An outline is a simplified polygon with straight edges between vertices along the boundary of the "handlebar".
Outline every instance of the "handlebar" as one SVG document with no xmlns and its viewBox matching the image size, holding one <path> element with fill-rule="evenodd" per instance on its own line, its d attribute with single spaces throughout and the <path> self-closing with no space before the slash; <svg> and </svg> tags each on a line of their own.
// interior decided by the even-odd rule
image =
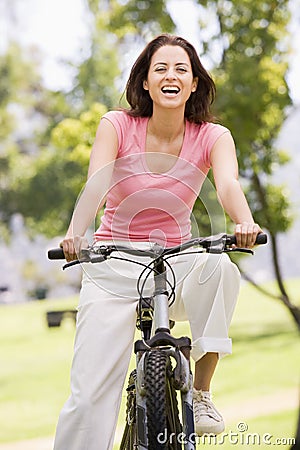
<svg viewBox="0 0 300 450">
<path fill-rule="evenodd" d="M 52 260 L 65 259 L 64 253 L 62 248 L 59 247 L 59 248 L 50 249 L 48 252 L 48 259 Z"/>
<path fill-rule="evenodd" d="M 267 235 L 264 233 L 259 233 L 257 236 L 255 243 L 255 245 L 262 245 L 267 243 Z M 235 245 L 236 243 L 236 235 L 227 235 L 227 244 L 230 245 Z"/>
<path fill-rule="evenodd" d="M 115 251 L 118 251 L 137 256 L 149 256 L 153 258 L 160 256 L 175 254 L 194 246 L 202 247 L 206 252 L 213 253 L 219 253 L 233 251 L 242 251 L 250 253 L 253 253 L 250 249 L 232 248 L 232 246 L 236 244 L 236 236 L 222 233 L 220 234 L 211 236 L 204 238 L 194 238 L 184 243 L 177 246 L 164 248 L 155 243 L 149 250 L 136 249 L 120 245 L 116 245 L 100 246 L 96 249 L 91 248 L 82 250 L 79 262 L 101 262 L 107 259 L 110 254 Z M 62 247 L 48 250 L 48 258 L 52 260 L 65 259 L 64 253 Z M 267 243 L 267 236 L 264 232 L 257 235 L 255 245 L 262 245 Z M 94 253 L 95 257 L 90 258 L 89 253 Z"/>
</svg>

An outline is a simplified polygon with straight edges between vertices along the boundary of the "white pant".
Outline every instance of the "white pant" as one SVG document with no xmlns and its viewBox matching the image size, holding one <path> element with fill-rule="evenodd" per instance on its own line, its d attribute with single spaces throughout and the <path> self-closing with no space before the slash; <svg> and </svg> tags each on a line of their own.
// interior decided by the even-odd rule
<svg viewBox="0 0 300 450">
<path fill-rule="evenodd" d="M 71 395 L 61 411 L 57 428 L 54 450 L 108 450 L 112 449 L 122 391 L 131 355 L 135 329 L 136 309 L 137 303 L 136 280 L 143 267 L 115 260 L 110 260 L 100 264 L 84 264 L 84 271 L 78 311 L 74 355 L 71 373 Z M 228 330 L 238 295 L 240 278 L 239 271 L 226 255 L 210 255 L 206 254 L 190 255 L 186 254 L 171 262 L 178 282 L 176 293 L 176 301 L 170 309 L 170 317 L 176 320 L 189 320 L 193 342 L 192 355 L 197 362 L 206 352 L 218 352 L 220 356 L 231 353 L 231 341 L 228 337 Z M 149 280 L 146 284 L 146 296 L 150 295 L 152 284 Z M 145 261 L 144 259 L 133 257 L 137 261 Z"/>
</svg>

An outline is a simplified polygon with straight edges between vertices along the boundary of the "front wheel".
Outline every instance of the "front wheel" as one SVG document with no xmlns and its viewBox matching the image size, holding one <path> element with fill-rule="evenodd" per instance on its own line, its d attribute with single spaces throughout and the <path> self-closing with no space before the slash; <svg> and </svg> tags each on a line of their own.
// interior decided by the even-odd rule
<svg viewBox="0 0 300 450">
<path fill-rule="evenodd" d="M 170 358 L 165 352 L 158 350 L 151 350 L 146 357 L 145 370 L 145 386 L 146 392 L 148 449 L 163 450 L 178 450 L 182 448 L 179 442 L 178 437 L 182 431 L 182 427 L 179 418 L 177 395 L 173 383 L 173 373 Z"/>
</svg>

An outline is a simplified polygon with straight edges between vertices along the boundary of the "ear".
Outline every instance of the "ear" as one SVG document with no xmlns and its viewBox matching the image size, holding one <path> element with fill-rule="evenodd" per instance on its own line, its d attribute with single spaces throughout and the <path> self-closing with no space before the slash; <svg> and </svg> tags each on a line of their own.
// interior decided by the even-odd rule
<svg viewBox="0 0 300 450">
<path fill-rule="evenodd" d="M 149 90 L 148 85 L 148 84 L 147 80 L 144 80 L 143 83 L 143 87 L 145 90 Z"/>
<path fill-rule="evenodd" d="M 197 90 L 198 82 L 198 77 L 195 77 L 193 80 L 192 87 L 191 91 L 194 92 Z"/>
</svg>

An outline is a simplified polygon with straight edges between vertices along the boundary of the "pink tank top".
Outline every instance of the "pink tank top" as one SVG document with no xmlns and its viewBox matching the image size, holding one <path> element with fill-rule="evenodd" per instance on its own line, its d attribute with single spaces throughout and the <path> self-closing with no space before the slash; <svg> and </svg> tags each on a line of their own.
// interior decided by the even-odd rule
<svg viewBox="0 0 300 450">
<path fill-rule="evenodd" d="M 162 173 L 158 173 L 148 167 L 149 156 L 155 156 L 154 162 L 164 158 L 159 152 L 149 154 L 145 152 L 147 126 L 149 118 L 142 117 L 134 118 L 121 111 L 111 111 L 103 116 L 104 120 L 109 120 L 115 128 L 118 138 L 119 145 L 117 158 L 114 165 L 111 185 L 106 197 L 106 203 L 100 226 L 96 231 L 94 235 L 95 240 L 111 240 L 155 242 L 165 246 L 177 245 L 191 238 L 191 212 L 205 178 L 210 168 L 210 152 L 218 138 L 229 130 L 221 125 L 211 123 L 195 124 L 187 121 L 183 143 L 179 157 L 174 159 L 167 169 Z"/>
</svg>

